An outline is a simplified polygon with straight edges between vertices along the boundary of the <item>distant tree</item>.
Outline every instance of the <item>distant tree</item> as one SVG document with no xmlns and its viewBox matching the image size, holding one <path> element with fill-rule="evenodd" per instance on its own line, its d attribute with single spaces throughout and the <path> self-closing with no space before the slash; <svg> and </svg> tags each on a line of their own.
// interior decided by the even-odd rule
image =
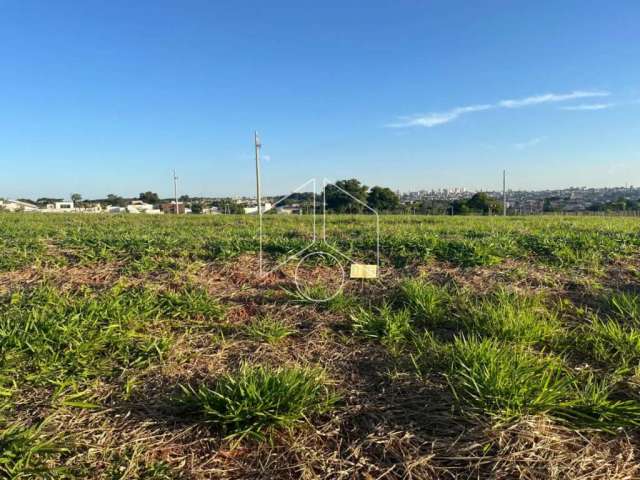
<svg viewBox="0 0 640 480">
<path fill-rule="evenodd" d="M 449 202 L 445 200 L 439 200 L 423 199 L 415 210 L 422 214 L 439 215 L 451 214 L 451 206 Z"/>
<path fill-rule="evenodd" d="M 325 192 L 326 206 L 329 211 L 340 213 L 361 213 L 367 201 L 367 193 L 368 187 L 362 184 L 356 179 L 336 181 L 335 185 L 329 185 L 325 187 Z"/>
<path fill-rule="evenodd" d="M 451 203 L 450 207 L 453 212 L 453 214 L 458 215 L 464 215 L 470 213 L 470 209 L 468 205 L 468 202 L 464 200 L 455 200 Z"/>
<path fill-rule="evenodd" d="M 243 206 L 235 202 L 230 199 L 223 199 L 216 204 L 218 208 L 221 213 L 234 214 L 244 214 L 244 210 Z"/>
<path fill-rule="evenodd" d="M 45 206 L 45 205 L 63 201 L 63 199 L 59 198 L 55 198 L 41 197 L 36 200 L 36 204 L 40 206 Z"/>
<path fill-rule="evenodd" d="M 203 208 L 201 204 L 199 204 L 195 203 L 197 204 L 192 204 L 190 208 L 191 208 L 191 212 L 194 214 L 201 214 L 203 210 Z"/>
<path fill-rule="evenodd" d="M 159 201 L 159 197 L 157 193 L 149 191 L 144 192 L 139 194 L 139 199 L 149 204 L 157 204 Z"/>
<path fill-rule="evenodd" d="M 544 198 L 543 203 L 543 212 L 553 212 L 555 209 L 552 203 L 552 202 L 551 198 Z"/>
<path fill-rule="evenodd" d="M 634 211 L 640 209 L 640 199 L 636 200 L 620 197 L 614 201 L 610 201 L 603 203 L 595 203 L 589 206 L 588 209 L 590 211 L 602 212 L 619 211 Z"/>
<path fill-rule="evenodd" d="M 118 206 L 122 207 L 126 206 L 126 200 L 123 198 L 114 194 L 108 194 L 106 199 L 109 204 L 114 206 Z"/>
<path fill-rule="evenodd" d="M 367 204 L 372 208 L 379 212 L 390 211 L 396 210 L 400 206 L 400 201 L 398 195 L 390 189 L 385 187 L 373 186 L 367 195 Z"/>
<path fill-rule="evenodd" d="M 633 209 L 634 203 L 632 200 L 627 199 L 623 197 L 619 197 L 618 199 L 611 203 L 611 206 L 612 210 L 617 211 L 624 211 Z"/>
<path fill-rule="evenodd" d="M 82 198 L 81 194 L 77 193 L 73 193 L 70 197 L 72 202 L 75 204 L 81 202 Z"/>
<path fill-rule="evenodd" d="M 177 199 L 181 202 L 188 202 L 190 199 L 189 195 L 185 195 L 187 194 L 181 196 Z"/>
<path fill-rule="evenodd" d="M 473 195 L 466 203 L 469 210 L 479 212 L 485 213 L 485 214 L 493 212 L 494 213 L 499 212 L 502 206 L 501 202 L 500 202 L 483 192 L 480 192 Z"/>
<path fill-rule="evenodd" d="M 314 197 L 314 192 L 295 192 L 290 194 L 283 200 L 282 199 L 281 205 L 301 204 L 310 205 L 313 203 Z M 274 202 L 285 196 L 283 195 L 277 197 L 273 199 Z"/>
</svg>

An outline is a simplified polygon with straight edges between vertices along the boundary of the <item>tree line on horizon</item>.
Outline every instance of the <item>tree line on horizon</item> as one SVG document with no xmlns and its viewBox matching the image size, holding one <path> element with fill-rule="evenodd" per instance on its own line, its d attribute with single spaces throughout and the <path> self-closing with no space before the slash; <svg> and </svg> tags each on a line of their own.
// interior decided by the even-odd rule
<svg viewBox="0 0 640 480">
<path fill-rule="evenodd" d="M 502 212 L 502 201 L 494 198 L 483 192 L 474 194 L 471 198 L 451 201 L 441 200 L 427 200 L 405 204 L 401 202 L 397 193 L 387 187 L 375 186 L 370 188 L 362 183 L 357 178 L 338 180 L 333 184 L 327 185 L 324 192 L 316 196 L 316 208 L 321 210 L 323 198 L 326 203 L 326 210 L 331 213 L 360 214 L 371 213 L 371 208 L 379 213 L 404 214 L 410 213 L 459 215 L 470 214 L 488 214 Z M 303 205 L 312 208 L 314 194 L 310 192 L 292 194 L 282 203 Z"/>
<path fill-rule="evenodd" d="M 353 214 L 371 213 L 371 208 L 379 213 L 394 214 L 464 215 L 477 214 L 488 215 L 501 213 L 503 208 L 502 200 L 491 196 L 484 192 L 480 192 L 467 199 L 446 200 L 442 199 L 424 199 L 408 203 L 402 203 L 397 193 L 387 187 L 379 186 L 368 187 L 356 178 L 338 180 L 333 184 L 327 185 L 324 192 L 315 195 L 311 192 L 297 192 L 289 195 L 279 203 L 280 207 L 298 205 L 304 213 L 310 213 L 313 209 L 314 203 L 318 212 L 322 211 L 323 197 L 326 204 L 326 211 L 330 213 Z M 83 200 L 81 194 L 75 193 L 70 196 L 75 205 L 86 206 L 98 204 L 125 207 L 131 200 L 140 200 L 156 206 L 162 203 L 173 201 L 173 198 L 162 198 L 152 190 L 139 193 L 138 197 L 126 198 L 112 193 L 101 199 Z M 192 198 L 188 195 L 181 195 L 178 200 L 191 209 L 192 213 L 202 213 L 204 208 L 217 207 L 222 213 L 235 214 L 244 214 L 244 206 L 231 198 L 212 199 L 200 198 Z M 640 210 L 640 199 L 634 200 L 621 197 L 617 200 L 590 205 L 587 210 L 594 212 L 614 212 Z M 41 197 L 36 200 L 26 199 L 18 199 L 42 207 L 48 204 L 63 201 L 62 198 Z M 544 201 L 543 212 L 556 212 L 551 202 L 556 198 L 549 198 Z M 265 196 L 262 201 L 274 203 L 283 197 Z"/>
<path fill-rule="evenodd" d="M 305 213 L 313 210 L 314 200 L 317 211 L 321 211 L 323 198 L 326 203 L 326 211 L 330 213 L 349 214 L 371 213 L 371 209 L 379 213 L 411 213 L 459 215 L 470 214 L 490 214 L 501 210 L 502 202 L 481 192 L 466 200 L 445 201 L 433 200 L 403 204 L 397 193 L 387 187 L 379 186 L 368 187 L 356 178 L 338 180 L 333 184 L 327 185 L 324 192 L 316 195 L 311 192 L 297 192 L 291 194 L 278 205 L 285 206 L 299 205 Z M 174 198 L 160 198 L 156 192 L 146 191 L 135 197 L 128 198 L 113 194 L 109 194 L 104 198 L 85 200 L 77 193 L 71 194 L 71 199 L 76 205 L 87 206 L 98 204 L 124 207 L 133 200 L 140 200 L 152 205 L 158 205 L 165 202 L 171 202 Z M 192 198 L 188 195 L 181 195 L 178 200 L 186 204 L 194 214 L 201 213 L 204 208 L 216 207 L 222 212 L 232 214 L 244 214 L 244 207 L 231 198 L 214 199 Z M 35 200 L 27 199 L 18 199 L 42 207 L 48 204 L 63 201 L 62 198 L 41 197 Z M 264 197 L 262 201 L 277 202 L 281 197 Z"/>
</svg>

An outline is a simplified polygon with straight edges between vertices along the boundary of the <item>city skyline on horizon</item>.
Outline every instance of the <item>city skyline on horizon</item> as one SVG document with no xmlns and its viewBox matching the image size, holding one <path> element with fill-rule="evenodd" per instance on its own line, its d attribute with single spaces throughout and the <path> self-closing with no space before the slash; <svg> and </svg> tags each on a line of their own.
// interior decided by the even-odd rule
<svg viewBox="0 0 640 480">
<path fill-rule="evenodd" d="M 71 192 L 65 195 L 42 195 L 36 194 L 11 197 L 0 192 L 0 198 L 12 200 L 21 199 L 30 199 L 35 201 L 40 198 L 57 198 L 65 200 L 69 200 L 72 194 L 80 194 L 83 200 L 89 201 L 94 200 L 104 200 L 111 194 L 127 199 L 133 199 L 145 192 L 157 193 L 160 199 L 173 199 L 173 193 L 162 194 L 162 190 L 145 189 L 137 193 L 130 193 L 109 192 L 102 195 L 85 195 L 80 192 Z M 503 188 L 472 188 L 451 185 L 443 187 L 408 189 L 404 190 L 381 184 L 370 184 L 362 183 L 370 188 L 376 186 L 389 188 L 395 193 L 406 195 L 421 193 L 431 194 L 448 192 L 454 194 L 485 192 L 495 193 L 501 192 Z M 542 188 L 532 189 L 512 188 L 507 184 L 506 192 L 545 192 L 579 190 L 639 190 L 640 186 L 630 183 L 623 185 L 596 186 L 574 185 L 555 188 Z M 207 194 L 196 194 L 178 191 L 178 197 L 186 195 L 192 198 L 256 198 L 255 191 L 250 193 L 225 195 Z M 262 194 L 262 198 L 276 198 L 286 196 L 294 192 L 282 192 L 272 193 L 267 191 Z M 312 190 L 301 190 L 296 193 L 312 193 Z M 322 190 L 317 189 L 316 194 L 320 195 Z"/>
</svg>

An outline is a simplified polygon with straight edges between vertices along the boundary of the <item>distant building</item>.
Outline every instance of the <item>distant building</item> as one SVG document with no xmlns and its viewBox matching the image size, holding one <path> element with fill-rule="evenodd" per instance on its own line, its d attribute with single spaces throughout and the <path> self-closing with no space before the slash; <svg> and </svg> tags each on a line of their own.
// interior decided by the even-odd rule
<svg viewBox="0 0 640 480">
<path fill-rule="evenodd" d="M 256 214 L 258 213 L 258 209 L 257 205 L 253 205 L 255 206 L 248 207 L 244 207 L 244 213 L 247 214 Z M 263 213 L 268 211 L 272 209 L 273 207 L 271 203 L 269 202 L 265 202 L 262 207 L 262 211 Z"/>
<path fill-rule="evenodd" d="M 160 205 L 160 212 L 167 214 L 182 214 L 187 213 L 184 203 L 180 202 L 177 203 L 177 207 L 175 201 L 168 203 L 164 203 Z"/>
<path fill-rule="evenodd" d="M 57 213 L 74 212 L 74 203 L 70 201 L 69 202 L 65 201 L 50 203 L 46 205 L 46 207 L 41 210 L 48 213 L 50 212 Z"/>
<path fill-rule="evenodd" d="M 301 215 L 303 212 L 302 207 L 301 207 L 297 205 L 292 205 L 288 206 L 277 207 L 275 211 L 279 214 L 286 214 L 290 215 L 292 214 L 297 215 Z"/>
<path fill-rule="evenodd" d="M 4 210 L 12 212 L 21 211 L 30 212 L 34 212 L 39 210 L 37 206 L 28 202 L 21 201 L 17 200 L 6 200 L 4 201 L 0 200 L 0 210 Z"/>
<path fill-rule="evenodd" d="M 207 207 L 202 209 L 202 213 L 205 214 L 212 214 L 214 215 L 221 214 L 221 213 L 218 207 L 214 206 L 210 207 Z"/>
<path fill-rule="evenodd" d="M 162 214 L 163 212 L 159 209 L 154 209 L 154 206 L 145 202 L 141 200 L 132 200 L 125 210 L 129 213 L 138 214 L 142 213 L 147 214 Z"/>
<path fill-rule="evenodd" d="M 108 205 L 105 210 L 108 213 L 116 214 L 119 213 L 126 213 L 127 211 L 126 207 Z"/>
<path fill-rule="evenodd" d="M 102 206 L 98 203 L 90 205 L 83 207 L 80 211 L 84 213 L 99 213 L 103 212 L 103 210 Z"/>
</svg>

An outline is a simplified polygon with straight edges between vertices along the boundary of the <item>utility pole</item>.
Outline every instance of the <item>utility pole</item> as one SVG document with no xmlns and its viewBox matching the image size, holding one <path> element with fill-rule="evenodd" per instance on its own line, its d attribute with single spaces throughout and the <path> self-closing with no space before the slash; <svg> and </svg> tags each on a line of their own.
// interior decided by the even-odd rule
<svg viewBox="0 0 640 480">
<path fill-rule="evenodd" d="M 507 214 L 506 192 L 506 170 L 503 170 L 503 216 L 506 216 Z"/>
<path fill-rule="evenodd" d="M 178 202 L 177 191 L 177 182 L 178 178 L 176 175 L 175 168 L 173 171 L 174 196 L 175 204 L 175 214 L 179 214 Z"/>
<path fill-rule="evenodd" d="M 259 241 L 260 245 L 259 252 L 259 264 L 260 274 L 262 274 L 262 218 L 261 195 L 260 165 L 260 153 L 261 143 L 256 130 L 254 133 L 255 155 L 256 179 L 256 186 L 257 212 L 259 219 Z"/>
</svg>

